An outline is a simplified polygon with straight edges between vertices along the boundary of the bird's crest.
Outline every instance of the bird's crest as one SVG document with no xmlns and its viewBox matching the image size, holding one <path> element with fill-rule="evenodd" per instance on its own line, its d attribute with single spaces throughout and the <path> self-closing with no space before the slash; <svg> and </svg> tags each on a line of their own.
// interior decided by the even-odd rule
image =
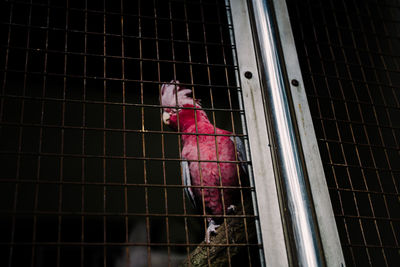
<svg viewBox="0 0 400 267">
<path fill-rule="evenodd" d="M 161 105 L 167 107 L 175 108 L 177 107 L 181 107 L 187 104 L 192 105 L 196 104 L 196 107 L 201 107 L 199 103 L 199 101 L 194 101 L 192 97 L 191 96 L 192 91 L 179 85 L 179 81 L 176 81 L 172 80 L 171 82 L 167 84 L 163 84 L 161 90 Z"/>
</svg>

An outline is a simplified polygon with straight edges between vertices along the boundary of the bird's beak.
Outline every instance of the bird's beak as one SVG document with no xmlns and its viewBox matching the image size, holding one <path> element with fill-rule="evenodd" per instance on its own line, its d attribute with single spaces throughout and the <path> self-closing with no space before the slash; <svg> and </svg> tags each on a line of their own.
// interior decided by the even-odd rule
<svg viewBox="0 0 400 267">
<path fill-rule="evenodd" d="M 163 120 L 164 124 L 169 125 L 170 121 L 170 114 L 167 112 L 163 112 Z"/>
</svg>

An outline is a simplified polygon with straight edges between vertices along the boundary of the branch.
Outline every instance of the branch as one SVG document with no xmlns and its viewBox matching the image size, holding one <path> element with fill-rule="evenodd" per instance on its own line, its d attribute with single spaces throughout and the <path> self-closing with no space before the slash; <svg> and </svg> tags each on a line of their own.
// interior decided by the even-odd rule
<svg viewBox="0 0 400 267">
<path fill-rule="evenodd" d="M 256 233 L 254 225 L 254 222 L 242 217 L 230 217 L 226 219 L 226 224 L 222 223 L 220 227 L 218 227 L 216 235 L 212 236 L 209 245 L 204 241 L 191 252 L 189 256 L 180 266 L 228 266 L 228 262 L 240 253 L 249 248 L 243 245 L 249 243 L 254 244 L 256 239 Z M 250 210 L 251 201 L 246 201 L 245 209 L 246 211 Z M 247 226 L 248 240 L 246 240 L 245 220 L 247 220 Z M 237 215 L 243 214 L 240 206 L 240 210 L 235 213 Z M 236 246 L 221 246 L 227 244 L 232 245 L 239 244 Z M 228 243 L 226 236 L 228 236 Z M 229 257 L 228 258 L 228 252 L 229 250 Z"/>
</svg>

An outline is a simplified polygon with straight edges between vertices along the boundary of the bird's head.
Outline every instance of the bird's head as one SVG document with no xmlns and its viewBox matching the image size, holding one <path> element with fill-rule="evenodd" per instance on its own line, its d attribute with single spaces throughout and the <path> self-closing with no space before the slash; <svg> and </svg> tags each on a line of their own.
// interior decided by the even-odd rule
<svg viewBox="0 0 400 267">
<path fill-rule="evenodd" d="M 177 121 L 178 113 L 180 114 L 179 120 L 182 121 L 183 117 L 181 119 L 181 112 L 185 110 L 180 108 L 184 107 L 188 108 L 192 107 L 201 108 L 201 107 L 198 101 L 194 101 L 191 96 L 192 90 L 188 89 L 181 86 L 180 85 L 179 81 L 172 80 L 169 84 L 163 84 L 161 90 L 161 105 L 164 106 L 163 111 L 163 122 L 168 125 L 176 129 L 178 128 Z M 194 113 L 193 109 L 191 113 Z M 182 113 L 187 113 L 186 111 Z"/>
</svg>

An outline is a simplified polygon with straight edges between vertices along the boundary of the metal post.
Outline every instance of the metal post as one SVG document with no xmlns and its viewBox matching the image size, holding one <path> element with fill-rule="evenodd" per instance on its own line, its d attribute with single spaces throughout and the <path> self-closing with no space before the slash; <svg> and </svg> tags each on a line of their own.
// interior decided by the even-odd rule
<svg viewBox="0 0 400 267">
<path fill-rule="evenodd" d="M 300 266 L 322 266 L 324 262 L 319 243 L 319 235 L 317 225 L 313 218 L 313 208 L 311 200 L 307 190 L 306 179 L 306 173 L 303 166 L 296 136 L 296 132 L 289 102 L 283 65 L 280 59 L 279 50 L 279 42 L 275 30 L 275 24 L 273 13 L 273 9 L 267 0 L 251 0 L 254 29 L 257 33 L 260 64 L 267 87 L 266 100 L 271 112 L 271 119 L 272 131 L 275 137 L 276 144 L 276 154 L 283 186 L 285 190 L 285 197 L 287 204 L 295 248 L 295 259 Z"/>
</svg>

